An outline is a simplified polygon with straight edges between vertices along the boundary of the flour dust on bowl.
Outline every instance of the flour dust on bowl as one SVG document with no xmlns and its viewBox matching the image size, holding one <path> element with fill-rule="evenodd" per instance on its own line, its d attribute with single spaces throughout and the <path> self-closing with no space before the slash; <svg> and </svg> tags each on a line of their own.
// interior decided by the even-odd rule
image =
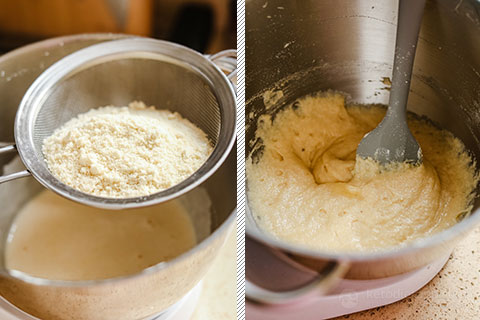
<svg viewBox="0 0 480 320">
<path fill-rule="evenodd" d="M 157 317 L 168 319 L 183 305 L 195 302 L 201 280 L 216 256 L 235 220 L 236 196 L 236 155 L 233 137 L 235 101 L 233 85 L 209 59 L 197 53 L 173 44 L 112 34 L 91 34 L 51 39 L 15 50 L 0 58 L 0 69 L 12 74 L 20 64 L 27 70 L 8 81 L 0 80 L 1 119 L 0 134 L 1 147 L 16 139 L 20 157 L 11 151 L 0 159 L 0 172 L 9 182 L 0 186 L 0 201 L 4 204 L 0 221 L 0 295 L 11 304 L 5 309 L 16 316 L 22 313 L 16 308 L 41 319 L 147 319 Z M 121 106 L 140 99 L 149 105 L 178 112 L 205 132 L 215 148 L 207 162 L 189 178 L 193 181 L 187 187 L 143 197 L 122 199 L 99 198 L 71 189 L 52 178 L 42 157 L 42 141 L 71 118 L 95 108 L 110 105 Z M 113 47 L 134 40 L 137 50 L 105 54 L 110 58 L 98 58 L 97 53 L 108 47 L 94 45 L 102 42 Z M 84 57 L 84 53 L 93 55 L 91 63 L 69 69 L 62 63 L 72 57 Z M 71 70 L 58 81 L 50 82 L 50 72 L 42 73 L 51 66 Z M 31 170 L 36 179 L 11 179 L 18 177 L 29 164 L 42 169 Z M 30 98 L 39 108 L 23 114 L 17 107 Z M 32 161 L 33 156 L 24 157 L 21 139 L 37 159 Z M 165 48 L 165 53 L 150 52 L 151 46 Z M 25 125 L 29 128 L 28 138 L 19 133 Z M 72 199 L 71 193 L 79 197 L 78 204 L 59 195 Z M 39 95 L 28 94 L 34 87 L 40 90 Z M 180 83 L 172 81 L 169 77 L 180 77 Z M 67 248 L 74 249 L 68 255 L 62 255 Z M 23 124 L 17 124 L 14 138 L 15 119 Z M 127 42 L 115 42 L 124 37 Z M 27 240 L 32 235 L 37 241 Z M 3 150 L 16 150 L 7 146 Z M 169 244 L 167 251 L 162 244 Z"/>
<path fill-rule="evenodd" d="M 209 177 L 224 161 L 233 145 L 235 137 L 235 95 L 233 87 L 226 75 L 211 60 L 218 56 L 207 57 L 185 47 L 164 41 L 141 38 L 130 38 L 101 43 L 78 51 L 58 61 L 38 77 L 25 94 L 19 107 L 15 123 L 15 146 L 27 169 L 41 184 L 63 196 L 81 203 L 104 208 L 116 209 L 137 207 L 160 203 L 174 198 L 194 188 Z M 135 173 L 139 176 L 156 176 L 155 170 L 148 172 L 134 161 L 128 169 L 128 148 L 115 159 L 106 156 L 109 148 L 97 146 L 97 156 L 102 158 L 104 163 L 90 169 L 84 176 L 100 175 L 100 179 L 82 183 L 76 175 L 67 176 L 59 174 L 52 162 L 64 148 L 41 148 L 51 135 L 58 135 L 58 129 L 64 125 L 71 126 L 70 119 L 80 116 L 77 123 L 86 117 L 81 115 L 94 108 L 110 106 L 126 106 L 135 101 L 173 113 L 166 118 L 177 115 L 183 123 L 188 122 L 206 136 L 213 149 L 202 156 L 202 161 L 183 174 L 180 179 L 168 184 L 157 181 L 157 187 L 148 189 L 143 192 L 125 193 L 97 192 L 89 184 L 99 184 L 117 180 L 121 186 L 126 184 L 119 179 L 103 173 L 109 170 L 105 165 L 114 162 L 120 168 L 111 170 L 121 174 L 122 158 L 126 168 L 123 180 L 133 180 L 132 185 L 137 183 Z M 76 154 L 74 158 L 80 158 L 79 164 L 92 162 L 92 156 L 88 156 L 88 146 L 97 141 L 76 141 L 73 150 L 86 149 L 87 156 Z M 112 126 L 104 133 L 100 131 L 98 141 L 111 141 L 109 131 L 123 129 Z M 143 132 L 133 131 L 127 133 L 130 139 L 123 142 L 128 147 L 138 149 L 136 143 L 131 143 L 131 137 Z M 75 140 L 75 135 L 68 135 L 57 140 L 68 146 L 68 140 Z M 166 143 L 188 145 L 179 138 L 175 141 L 164 139 Z M 24 175 L 25 171 L 9 177 L 3 177 L 2 181 Z M 62 163 L 73 161 L 67 156 L 57 160 Z M 151 162 L 165 164 L 166 156 Z M 176 160 L 170 155 L 170 167 L 175 167 Z M 225 51 L 226 55 L 236 57 L 233 51 Z M 136 160 L 146 158 L 147 154 L 139 154 Z M 184 154 L 186 150 L 173 150 L 173 153 Z M 162 177 L 179 173 L 165 172 Z M 153 113 L 144 117 L 158 118 Z M 145 143 L 145 137 L 141 137 L 139 143 Z M 170 150 L 162 149 L 162 153 L 168 154 Z M 13 150 L 11 145 L 3 151 Z M 136 116 L 141 115 L 137 107 Z M 157 141 L 157 145 L 162 145 L 163 141 Z M 103 150 L 105 154 L 99 154 L 98 150 Z M 131 173 L 132 168 L 140 172 Z M 76 168 L 67 167 L 71 172 Z M 173 123 L 172 127 L 182 127 Z M 184 158 L 192 158 L 187 153 Z"/>
<path fill-rule="evenodd" d="M 374 128 L 382 116 L 372 122 L 354 107 L 343 108 L 339 105 L 387 105 L 389 96 L 388 80 L 392 75 L 398 2 L 370 1 L 278 1 L 247 1 L 246 7 L 246 161 L 253 167 L 269 156 L 277 164 L 291 160 L 299 167 L 284 188 L 278 183 L 288 173 L 276 165 L 263 167 L 271 171 L 270 177 L 261 177 L 276 193 L 270 197 L 266 194 L 252 195 L 252 190 L 265 190 L 253 184 L 247 171 L 246 257 L 247 298 L 267 304 L 280 304 L 297 300 L 299 308 L 306 305 L 309 294 L 330 298 L 338 287 L 348 282 L 353 289 L 359 283 L 410 274 L 442 263 L 466 233 L 480 223 L 478 196 L 464 197 L 471 207 L 451 211 L 452 220 L 447 226 L 398 246 L 394 243 L 379 250 L 359 250 L 354 227 L 348 224 L 348 210 L 335 212 L 335 216 L 322 215 L 321 206 L 305 200 L 315 196 L 315 191 L 298 188 L 299 193 L 281 193 L 281 189 L 294 189 L 296 183 L 308 176 L 308 181 L 321 187 L 328 202 L 337 191 L 347 194 L 354 205 L 359 205 L 363 200 L 353 201 L 356 197 L 366 195 L 349 183 L 355 168 L 355 147 L 365 133 Z M 460 4 L 442 1 L 427 1 L 418 42 L 407 109 L 421 119 L 427 118 L 438 127 L 452 133 L 465 147 L 465 164 L 472 167 L 471 183 L 474 189 L 480 156 L 480 85 L 478 53 L 480 49 L 480 30 L 478 22 L 479 1 L 464 1 Z M 294 240 L 293 220 L 311 225 L 304 238 L 332 237 L 312 247 Z M 414 221 L 421 216 L 438 221 L 447 211 L 431 211 L 429 216 L 422 216 L 419 208 L 418 214 L 390 225 L 392 232 L 403 229 L 402 223 L 411 223 L 410 227 L 422 229 L 422 223 Z M 321 91 L 324 97 L 330 89 L 347 97 L 334 108 L 318 108 L 327 104 L 311 97 Z M 332 141 L 322 140 L 322 135 L 337 137 L 328 130 L 338 122 L 337 129 L 348 131 L 350 138 Z M 351 117 L 356 109 L 361 120 L 357 124 L 371 126 L 360 133 L 350 129 Z M 273 236 L 270 227 L 276 224 L 293 238 Z M 352 242 L 350 248 L 341 248 L 341 243 L 330 243 L 335 235 Z M 260 205 L 272 208 L 270 217 L 256 213 Z M 331 159 L 343 168 L 337 176 L 328 164 Z M 275 307 L 265 306 L 261 311 L 268 315 Z M 419 289 L 422 281 L 418 280 L 418 286 L 410 287 L 410 294 Z M 315 224 L 323 218 L 335 225 Z M 317 225 L 322 225 L 312 237 L 307 236 Z M 372 234 L 378 231 L 379 225 L 369 225 Z M 290 305 L 280 305 L 277 311 L 290 309 Z M 338 183 L 329 180 L 326 170 L 332 174 Z M 438 185 L 445 188 L 448 183 L 440 178 Z M 314 311 L 304 319 L 314 319 Z M 308 119 L 319 121 L 307 126 Z M 393 179 L 391 191 L 404 185 L 395 186 Z M 367 215 L 375 211 L 360 209 Z M 350 312 L 345 308 L 336 316 Z M 305 112 L 310 107 L 320 112 Z M 281 218 L 274 222 L 271 218 L 275 215 Z M 440 199 L 447 201 L 442 190 Z M 259 304 L 250 304 L 257 311 Z M 426 187 L 419 195 L 432 189 Z M 298 204 L 293 208 L 288 208 L 288 204 Z M 294 217 L 281 216 L 287 212 Z M 376 106 L 367 111 L 374 113 Z M 396 221 L 385 219 L 386 224 Z M 462 189 L 454 187 L 452 193 Z M 473 192 L 478 195 L 478 185 Z M 423 278 L 431 280 L 432 274 Z M 394 240 L 392 235 L 385 242 Z"/>
</svg>

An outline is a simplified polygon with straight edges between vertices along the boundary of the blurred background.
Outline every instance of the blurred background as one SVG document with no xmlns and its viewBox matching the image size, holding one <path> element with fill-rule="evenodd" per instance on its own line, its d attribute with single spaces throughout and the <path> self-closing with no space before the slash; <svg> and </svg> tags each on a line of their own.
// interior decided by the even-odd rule
<svg viewBox="0 0 480 320">
<path fill-rule="evenodd" d="M 133 34 L 167 40 L 182 44 L 203 53 L 213 53 L 230 48 L 236 48 L 236 1 L 232 0 L 0 0 L 0 54 L 4 53 L 26 44 L 52 37 L 70 34 L 108 32 Z"/>
</svg>

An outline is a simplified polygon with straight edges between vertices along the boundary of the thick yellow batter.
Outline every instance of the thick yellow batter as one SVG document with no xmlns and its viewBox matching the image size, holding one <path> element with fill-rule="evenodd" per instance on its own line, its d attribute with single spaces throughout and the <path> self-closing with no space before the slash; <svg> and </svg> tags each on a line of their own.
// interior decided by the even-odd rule
<svg viewBox="0 0 480 320">
<path fill-rule="evenodd" d="M 409 126 L 422 148 L 424 163 L 417 167 L 403 165 L 395 170 L 382 171 L 374 161 L 356 160 L 356 149 L 363 136 L 377 126 L 385 114 L 385 109 L 380 107 L 352 106 L 346 108 L 343 96 L 335 93 L 303 98 L 294 105 L 277 114 L 273 122 L 269 116 L 261 116 L 256 134 L 263 141 L 264 149 L 261 157 L 247 160 L 248 198 L 250 207 L 259 226 L 280 239 L 313 248 L 334 251 L 373 251 L 410 242 L 450 227 L 457 222 L 457 217 L 471 210 L 470 204 L 477 181 L 471 157 L 467 153 L 462 142 L 447 131 L 441 130 L 422 120 L 409 118 Z"/>
</svg>

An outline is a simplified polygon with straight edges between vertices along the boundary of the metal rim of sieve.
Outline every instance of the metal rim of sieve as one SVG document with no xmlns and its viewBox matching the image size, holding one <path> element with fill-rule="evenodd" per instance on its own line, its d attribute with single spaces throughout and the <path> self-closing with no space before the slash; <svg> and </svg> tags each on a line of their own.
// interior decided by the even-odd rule
<svg viewBox="0 0 480 320">
<path fill-rule="evenodd" d="M 28 89 L 21 102 L 15 119 L 14 132 L 16 146 L 3 148 L 4 152 L 16 150 L 28 171 L 13 174 L 9 177 L 0 178 L 0 183 L 26 176 L 30 174 L 45 187 L 68 199 L 87 205 L 108 209 L 123 209 L 147 206 L 164 202 L 175 198 L 195 188 L 211 176 L 221 166 L 235 143 L 236 111 L 235 90 L 227 75 L 214 63 L 215 59 L 225 56 L 236 58 L 236 52 L 228 49 L 223 55 L 219 54 L 208 57 L 186 47 L 166 41 L 144 38 L 129 38 L 92 45 L 66 56 L 51 66 L 38 77 Z M 98 64 L 124 58 L 135 58 L 154 59 L 176 64 L 183 66 L 197 73 L 210 87 L 218 102 L 220 113 L 220 126 L 217 140 L 212 153 L 204 164 L 188 178 L 169 188 L 150 195 L 128 198 L 112 198 L 96 196 L 79 191 L 59 181 L 48 169 L 44 159 L 37 155 L 33 139 L 33 135 L 36 116 L 51 92 L 60 82 L 81 71 Z"/>
</svg>

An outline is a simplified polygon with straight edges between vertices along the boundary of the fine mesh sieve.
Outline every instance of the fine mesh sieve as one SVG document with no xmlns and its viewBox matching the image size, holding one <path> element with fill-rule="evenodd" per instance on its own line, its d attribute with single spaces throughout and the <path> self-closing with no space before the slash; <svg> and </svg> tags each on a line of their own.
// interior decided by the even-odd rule
<svg viewBox="0 0 480 320">
<path fill-rule="evenodd" d="M 228 57 L 237 57 L 234 50 L 207 57 L 185 47 L 164 41 L 142 38 L 129 38 L 94 45 L 78 51 L 58 61 L 37 78 L 25 94 L 17 112 L 15 123 L 15 136 L 16 146 L 0 147 L 0 152 L 17 150 L 28 171 L 26 171 L 0 178 L 0 183 L 31 174 L 46 187 L 63 196 L 81 203 L 98 207 L 116 209 L 144 206 L 163 202 L 176 197 L 190 190 L 208 178 L 223 162 L 234 143 L 236 111 L 234 89 L 227 76 L 212 62 L 218 60 L 228 61 Z M 42 150 L 43 141 L 56 129 L 72 118 L 91 109 L 109 105 L 124 106 L 135 100 L 164 109 L 178 112 L 206 133 L 214 148 L 206 163 L 187 179 L 170 188 L 148 196 L 120 199 L 94 196 L 74 189 L 62 183 L 51 174 L 46 164 Z"/>
</svg>

